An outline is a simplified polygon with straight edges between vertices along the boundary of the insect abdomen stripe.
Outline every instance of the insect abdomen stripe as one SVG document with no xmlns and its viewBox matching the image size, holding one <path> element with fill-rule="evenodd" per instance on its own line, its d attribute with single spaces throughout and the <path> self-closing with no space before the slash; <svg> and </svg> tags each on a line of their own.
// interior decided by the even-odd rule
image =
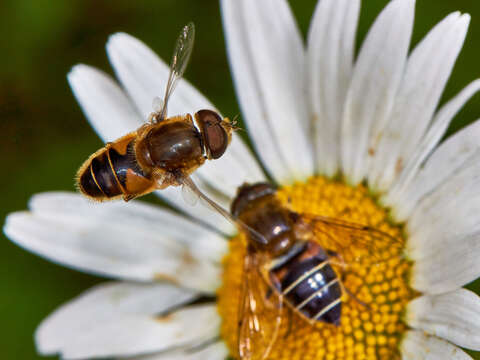
<svg viewBox="0 0 480 360">
<path fill-rule="evenodd" d="M 321 317 L 326 314 L 336 306 L 340 304 L 341 302 L 341 298 L 337 298 L 336 300 L 333 300 L 330 304 L 326 306 L 321 310 L 311 319 L 316 320 L 317 320 Z"/>
<path fill-rule="evenodd" d="M 296 309 L 299 310 L 309 303 L 311 301 L 320 294 L 325 291 L 328 290 L 329 287 L 339 282 L 339 278 L 335 278 L 328 283 L 326 284 L 317 291 L 310 296 L 297 306 Z"/>
<path fill-rule="evenodd" d="M 284 296 L 286 295 L 290 292 L 298 285 L 303 281 L 309 277 L 314 273 L 321 270 L 322 268 L 326 266 L 329 262 L 328 260 L 325 260 L 313 268 L 306 272 L 286 288 L 282 293 Z"/>
<path fill-rule="evenodd" d="M 107 148 L 107 154 L 108 162 L 110 166 L 111 171 L 115 178 L 115 179 L 123 194 L 127 193 L 126 192 L 124 187 L 120 181 L 118 177 L 115 169 L 112 162 L 110 154 L 110 148 Z"/>
<path fill-rule="evenodd" d="M 114 197 L 120 195 L 122 192 L 118 182 L 108 159 L 108 155 L 106 152 L 108 149 L 92 159 L 91 166 L 92 175 L 93 175 L 96 183 L 104 194 L 108 197 Z"/>
<path fill-rule="evenodd" d="M 96 178 L 92 167 L 92 163 L 91 165 L 90 163 L 89 168 L 90 175 L 99 191 L 106 197 L 108 197 L 107 196 L 104 191 L 103 191 Z"/>
</svg>

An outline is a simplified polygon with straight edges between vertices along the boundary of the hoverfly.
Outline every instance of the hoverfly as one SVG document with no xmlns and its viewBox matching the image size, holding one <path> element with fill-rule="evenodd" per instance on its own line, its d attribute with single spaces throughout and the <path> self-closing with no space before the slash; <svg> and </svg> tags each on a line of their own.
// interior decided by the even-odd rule
<svg viewBox="0 0 480 360">
<path fill-rule="evenodd" d="M 294 316 L 298 316 L 311 325 L 322 322 L 338 327 L 341 321 L 342 297 L 345 293 L 362 305 L 366 306 L 343 286 L 340 271 L 350 264 L 361 261 L 364 254 L 373 259 L 373 265 L 377 262 L 382 261 L 380 255 L 390 254 L 392 249 L 400 249 L 401 243 L 393 237 L 374 228 L 327 217 L 299 214 L 282 205 L 276 195 L 276 190 L 272 185 L 264 183 L 246 184 L 239 188 L 231 207 L 231 214 L 246 230 L 247 249 L 244 259 L 242 281 L 243 286 L 238 317 L 238 355 L 241 360 L 266 359 L 271 351 L 278 334 L 284 306 Z M 332 264 L 340 265 L 340 270 L 335 270 Z M 253 237 L 249 229 L 256 232 Z"/>
<path fill-rule="evenodd" d="M 193 48 L 194 38 L 194 26 L 192 22 L 183 28 L 177 40 L 170 67 L 170 72 L 163 100 L 149 117 L 148 122 L 136 130 L 106 145 L 88 158 L 78 170 L 76 178 L 77 187 L 81 193 L 91 199 L 98 201 L 112 200 L 121 197 L 126 201 L 159 189 L 190 183 L 189 175 L 207 160 L 218 159 L 223 155 L 230 142 L 234 126 L 227 117 L 223 119 L 213 110 L 200 110 L 193 115 L 198 128 L 195 126 L 190 114 L 167 117 L 167 107 L 169 99 L 185 71 Z"/>
</svg>

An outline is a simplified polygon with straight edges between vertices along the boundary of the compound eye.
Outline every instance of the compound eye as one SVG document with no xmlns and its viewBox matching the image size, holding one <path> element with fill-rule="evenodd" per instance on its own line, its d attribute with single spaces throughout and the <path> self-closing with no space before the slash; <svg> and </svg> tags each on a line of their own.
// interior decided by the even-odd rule
<svg viewBox="0 0 480 360">
<path fill-rule="evenodd" d="M 218 113 L 210 110 L 200 110 L 195 115 L 195 119 L 201 133 L 205 145 L 206 153 L 208 159 L 219 159 L 225 152 L 230 140 L 231 129 L 228 122 L 223 120 Z"/>
<path fill-rule="evenodd" d="M 231 212 L 235 219 L 237 218 L 247 209 L 249 204 L 253 204 L 258 200 L 265 197 L 273 195 L 276 193 L 275 187 L 268 183 L 258 183 L 252 184 L 244 183 L 237 191 L 237 193 L 231 205 Z"/>
</svg>

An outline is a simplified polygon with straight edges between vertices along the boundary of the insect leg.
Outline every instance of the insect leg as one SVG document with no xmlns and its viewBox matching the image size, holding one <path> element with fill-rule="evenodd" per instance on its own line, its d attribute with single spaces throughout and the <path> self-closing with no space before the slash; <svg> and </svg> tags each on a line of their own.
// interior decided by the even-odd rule
<svg viewBox="0 0 480 360">
<path fill-rule="evenodd" d="M 293 314 L 293 310 L 287 308 L 288 314 L 288 324 L 287 331 L 284 336 L 284 339 L 287 339 L 290 334 L 291 334 L 293 325 L 293 320 L 292 316 Z"/>
<path fill-rule="evenodd" d="M 345 293 L 349 296 L 356 302 L 365 308 L 369 309 L 370 311 L 370 308 L 366 303 L 362 301 L 352 292 L 347 288 L 345 287 L 344 282 L 346 275 L 349 272 L 346 270 L 347 266 L 347 265 L 342 256 L 338 253 L 330 250 L 326 250 L 327 254 L 331 257 L 329 259 L 331 263 L 340 267 L 344 269 L 346 271 L 341 272 L 341 280 L 339 283 L 343 293 Z M 334 257 L 338 259 L 338 262 L 331 258 Z"/>
<path fill-rule="evenodd" d="M 345 269 L 347 268 L 347 264 L 343 258 L 342 255 L 334 251 L 330 250 L 327 249 L 326 252 L 329 257 L 329 262 L 334 265 L 338 266 L 343 269 Z"/>
<path fill-rule="evenodd" d="M 354 293 L 349 290 L 344 286 L 342 285 L 346 293 L 359 304 L 365 308 L 369 310 L 371 310 L 370 306 L 364 302 L 359 299 Z"/>
</svg>

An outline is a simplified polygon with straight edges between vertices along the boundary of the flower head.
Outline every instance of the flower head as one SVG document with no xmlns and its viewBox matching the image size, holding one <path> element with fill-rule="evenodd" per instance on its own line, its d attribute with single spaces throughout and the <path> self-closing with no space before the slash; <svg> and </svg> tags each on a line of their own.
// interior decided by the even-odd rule
<svg viewBox="0 0 480 360">
<path fill-rule="evenodd" d="M 402 244 L 402 255 L 392 257 L 372 267 L 362 265 L 342 279 L 346 293 L 340 325 L 318 324 L 310 325 L 294 315 L 289 327 L 282 324 L 281 335 L 270 356 L 275 359 L 309 358 L 318 359 L 466 359 L 470 357 L 458 347 L 480 350 L 480 297 L 461 287 L 480 276 L 478 213 L 478 175 L 480 171 L 479 123 L 475 123 L 439 144 L 452 118 L 480 87 L 478 79 L 438 109 L 439 100 L 464 41 L 470 17 L 453 12 L 432 29 L 409 54 L 415 0 L 392 0 L 375 20 L 354 62 L 355 35 L 360 5 L 359 0 L 320 0 L 311 22 L 306 49 L 286 1 L 221 0 L 229 56 L 240 105 L 257 153 L 270 176 L 280 185 L 279 198 L 298 213 L 308 212 L 374 226 L 390 234 Z M 27 212 L 13 213 L 8 217 L 4 232 L 14 241 L 46 258 L 85 271 L 112 277 L 117 281 L 100 285 L 61 307 L 41 324 L 35 336 L 39 351 L 44 354 L 58 353 L 67 358 L 129 357 L 139 359 L 224 359 L 229 353 L 236 356 L 236 332 L 244 242 L 239 241 L 232 226 L 206 208 L 185 206 L 177 189 L 167 189 L 158 194 L 195 220 L 140 202 L 92 205 L 76 194 L 50 193 L 33 196 Z M 74 93 L 91 124 L 105 141 L 111 141 L 139 126 L 150 113 L 152 99 L 163 92 L 169 67 L 140 41 L 121 32 L 111 36 L 106 49 L 123 89 L 102 72 L 85 65 L 75 66 L 68 77 Z M 265 175 L 242 140 L 236 135 L 228 151 L 220 160 L 204 165 L 194 176 L 200 188 L 225 207 L 241 183 L 265 181 Z M 169 107 L 170 114 L 184 113 L 214 107 L 185 80 L 179 83 Z"/>
</svg>

